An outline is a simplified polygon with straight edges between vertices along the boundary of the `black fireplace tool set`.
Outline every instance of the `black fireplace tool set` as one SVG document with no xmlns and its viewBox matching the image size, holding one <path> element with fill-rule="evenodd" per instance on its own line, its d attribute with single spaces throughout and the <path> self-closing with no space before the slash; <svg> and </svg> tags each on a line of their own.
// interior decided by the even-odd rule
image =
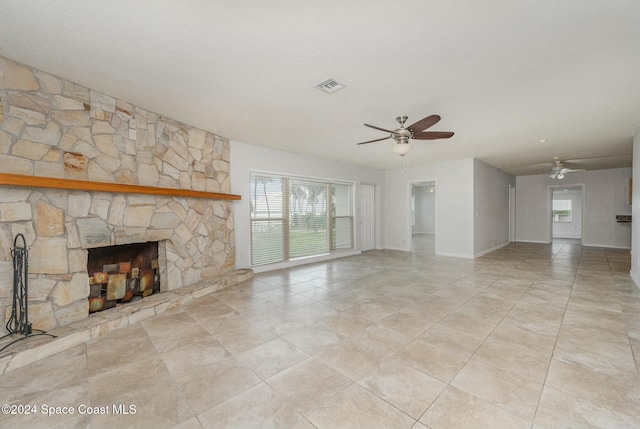
<svg viewBox="0 0 640 429">
<path fill-rule="evenodd" d="M 19 341 L 35 336 L 44 335 L 56 338 L 56 336 L 38 329 L 34 329 L 28 319 L 28 304 L 27 300 L 28 292 L 28 251 L 25 238 L 22 234 L 18 234 L 14 240 L 14 247 L 11 252 L 13 259 L 13 294 L 11 315 L 6 324 L 7 334 L 1 337 L 0 340 L 10 336 L 19 335 L 21 336 L 0 349 L 0 352 Z M 17 244 L 20 239 L 22 241 L 22 245 Z"/>
</svg>

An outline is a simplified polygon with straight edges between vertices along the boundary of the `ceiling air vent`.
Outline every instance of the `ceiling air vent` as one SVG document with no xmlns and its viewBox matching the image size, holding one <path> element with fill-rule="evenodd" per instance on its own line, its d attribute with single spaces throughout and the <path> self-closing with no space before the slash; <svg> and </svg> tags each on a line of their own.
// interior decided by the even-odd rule
<svg viewBox="0 0 640 429">
<path fill-rule="evenodd" d="M 338 82 L 332 78 L 327 78 L 315 86 L 318 88 L 328 93 L 332 93 L 337 91 L 345 87 L 346 86 Z"/>
</svg>

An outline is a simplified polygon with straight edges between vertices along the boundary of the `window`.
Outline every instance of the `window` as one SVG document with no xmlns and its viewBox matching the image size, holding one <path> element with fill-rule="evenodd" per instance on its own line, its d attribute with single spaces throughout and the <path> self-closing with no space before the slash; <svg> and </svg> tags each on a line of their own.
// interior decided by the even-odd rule
<svg viewBox="0 0 640 429">
<path fill-rule="evenodd" d="M 558 223 L 572 223 L 572 200 L 553 200 L 553 206 L 552 210 L 553 222 Z"/>
<path fill-rule="evenodd" d="M 334 250 L 353 248 L 353 185 L 348 183 L 328 182 L 301 178 L 250 173 L 251 246 L 253 266 L 286 261 L 297 258 L 329 253 Z"/>
</svg>

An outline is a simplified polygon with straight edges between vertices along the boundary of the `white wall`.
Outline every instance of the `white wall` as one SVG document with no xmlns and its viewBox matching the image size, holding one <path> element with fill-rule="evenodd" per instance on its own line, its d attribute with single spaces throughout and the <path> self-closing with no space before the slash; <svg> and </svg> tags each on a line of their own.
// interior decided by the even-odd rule
<svg viewBox="0 0 640 429">
<path fill-rule="evenodd" d="M 473 187 L 474 199 L 474 255 L 477 257 L 503 246 L 509 244 L 509 185 L 515 186 L 515 177 L 479 160 L 474 159 Z"/>
<path fill-rule="evenodd" d="M 638 129 L 634 138 L 633 145 L 633 181 L 634 185 L 632 188 L 632 243 L 631 247 L 632 261 L 630 274 L 636 285 L 640 288 L 640 201 L 640 129 Z"/>
<path fill-rule="evenodd" d="M 565 191 L 563 187 L 553 189 L 553 200 L 571 200 L 571 205 L 572 217 L 571 222 L 553 222 L 552 231 L 553 238 L 563 238 L 580 239 L 582 236 L 582 211 L 583 207 L 582 190 L 581 188 L 577 188 L 569 189 Z"/>
<path fill-rule="evenodd" d="M 473 158 L 454 161 L 404 168 L 404 172 L 399 169 L 385 171 L 386 202 L 384 208 L 386 224 L 385 229 L 385 245 L 386 249 L 410 250 L 411 237 L 410 200 L 411 182 L 436 181 L 436 254 L 469 258 L 474 257 L 473 233 Z"/>
<path fill-rule="evenodd" d="M 375 169 L 302 155 L 231 141 L 230 145 L 231 167 L 231 193 L 241 195 L 242 199 L 233 203 L 234 213 L 236 248 L 236 268 L 247 268 L 251 267 L 250 256 L 250 248 L 249 171 L 259 171 L 294 175 L 298 176 L 351 181 L 356 183 L 355 207 L 356 221 L 355 225 L 356 249 L 359 249 L 359 228 L 358 215 L 359 187 L 360 183 L 364 183 L 377 185 L 377 200 L 379 204 L 376 215 L 376 236 L 381 238 L 378 241 L 378 248 L 384 248 L 384 212 L 381 208 L 384 204 L 385 199 L 384 186 L 384 171 Z"/>
<path fill-rule="evenodd" d="M 584 185 L 584 226 L 582 239 L 583 245 L 607 247 L 629 248 L 631 244 L 631 225 L 616 222 L 615 215 L 631 215 L 631 207 L 627 202 L 628 180 L 632 173 L 631 167 L 570 173 L 560 182 L 563 186 Z M 548 243 L 550 239 L 551 226 L 550 187 L 560 184 L 557 180 L 550 179 L 548 174 L 527 176 L 517 176 L 516 181 L 516 241 L 522 241 Z"/>
<path fill-rule="evenodd" d="M 415 223 L 412 228 L 412 233 L 433 234 L 435 233 L 435 199 L 436 191 L 429 192 L 429 189 L 433 189 L 433 187 L 420 186 L 414 186 L 413 188 L 415 203 Z"/>
</svg>

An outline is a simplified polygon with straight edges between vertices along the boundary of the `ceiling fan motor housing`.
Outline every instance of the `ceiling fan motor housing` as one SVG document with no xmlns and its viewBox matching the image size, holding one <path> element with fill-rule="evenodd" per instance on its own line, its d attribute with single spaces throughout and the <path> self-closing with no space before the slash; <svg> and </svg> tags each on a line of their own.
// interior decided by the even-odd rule
<svg viewBox="0 0 640 429">
<path fill-rule="evenodd" d="M 392 137 L 395 139 L 398 144 L 407 143 L 409 139 L 413 137 L 411 132 L 407 129 L 402 127 L 403 128 L 396 129 Z"/>
</svg>

